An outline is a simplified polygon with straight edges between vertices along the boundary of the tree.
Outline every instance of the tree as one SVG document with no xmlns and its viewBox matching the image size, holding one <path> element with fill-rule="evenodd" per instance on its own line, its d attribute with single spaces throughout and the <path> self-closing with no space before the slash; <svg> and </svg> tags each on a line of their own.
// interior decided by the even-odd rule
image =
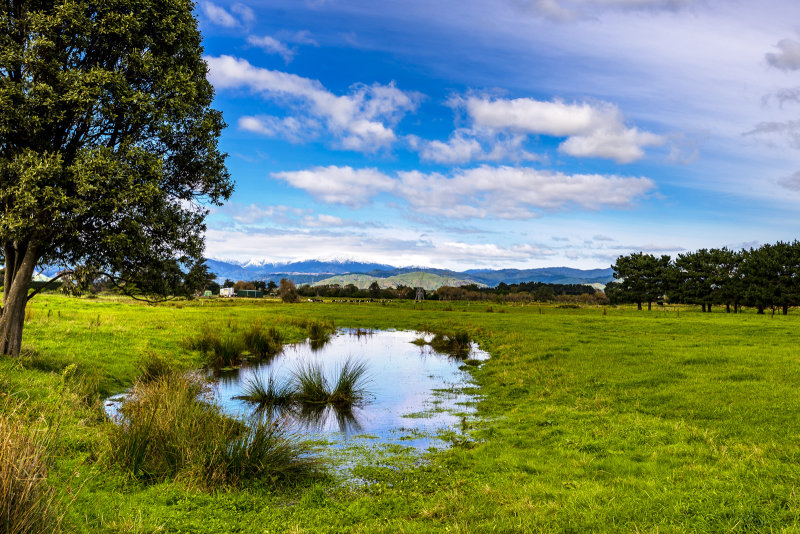
<svg viewBox="0 0 800 534">
<path fill-rule="evenodd" d="M 105 0 L 101 2 L 45 0 L 9 0 L 0 6 L 0 246 L 6 269 L 0 326 L 0 353 L 19 355 L 26 304 L 31 297 L 28 287 L 37 264 L 62 268 L 59 278 L 73 277 L 82 272 L 103 273 L 119 287 L 142 293 L 164 289 L 164 280 L 183 280 L 202 259 L 207 205 L 220 205 L 234 189 L 217 142 L 224 125 L 221 114 L 212 108 L 213 88 L 206 79 L 207 66 L 202 58 L 201 39 L 189 0 Z"/>
<path fill-rule="evenodd" d="M 620 256 L 612 267 L 615 284 L 608 296 L 618 300 L 624 300 L 637 303 L 637 307 L 641 311 L 643 302 L 647 302 L 649 311 L 653 301 L 663 297 L 666 288 L 665 282 L 670 264 L 670 256 L 664 255 L 658 258 L 650 254 L 636 253 L 627 256 Z"/>
<path fill-rule="evenodd" d="M 297 289 L 293 281 L 284 278 L 280 280 L 278 291 L 280 297 L 283 302 L 291 303 L 295 303 L 299 301 L 300 297 Z"/>
<path fill-rule="evenodd" d="M 373 298 L 379 298 L 381 293 L 381 289 L 380 286 L 377 281 L 373 281 L 370 285 L 368 289 L 370 297 Z"/>
</svg>

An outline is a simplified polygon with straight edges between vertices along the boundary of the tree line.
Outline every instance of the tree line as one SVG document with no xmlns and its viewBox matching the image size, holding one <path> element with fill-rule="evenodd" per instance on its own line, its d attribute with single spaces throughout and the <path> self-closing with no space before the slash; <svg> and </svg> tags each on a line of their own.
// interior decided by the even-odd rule
<svg viewBox="0 0 800 534">
<path fill-rule="evenodd" d="M 733 250 L 726 248 L 701 249 L 693 252 L 680 254 L 674 259 L 667 255 L 656 256 L 640 252 L 618 257 L 613 267 L 615 280 L 607 285 L 605 292 L 612 303 L 636 303 L 639 310 L 645 302 L 650 310 L 653 302 L 664 302 L 701 305 L 703 312 L 710 312 L 714 305 L 724 305 L 727 312 L 738 312 L 743 306 L 756 308 L 759 314 L 770 308 L 773 314 L 778 308 L 786 315 L 790 306 L 800 305 L 800 243 L 796 240 L 790 243 L 780 242 L 749 249 Z"/>
</svg>

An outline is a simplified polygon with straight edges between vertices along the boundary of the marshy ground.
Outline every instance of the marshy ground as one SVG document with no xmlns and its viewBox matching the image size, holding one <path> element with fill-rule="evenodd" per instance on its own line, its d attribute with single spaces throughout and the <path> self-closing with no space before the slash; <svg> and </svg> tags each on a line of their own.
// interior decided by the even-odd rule
<svg viewBox="0 0 800 534">
<path fill-rule="evenodd" d="M 117 299 L 73 299 L 46 295 L 33 300 L 25 328 L 26 356 L 0 363 L 3 422 L 31 435 L 44 428 L 57 429 L 42 456 L 66 532 L 341 532 L 710 531 L 745 532 L 798 530 L 800 502 L 796 489 L 800 480 L 800 360 L 796 343 L 800 314 L 793 309 L 788 316 L 699 312 L 689 308 L 663 308 L 640 312 L 627 308 L 563 308 L 493 304 L 489 314 L 485 303 L 287 304 L 264 301 L 195 301 L 149 306 Z M 333 474 L 284 480 L 262 479 L 209 489 L 187 470 L 156 478 L 134 477 L 118 460 L 113 424 L 106 420 L 98 399 L 130 387 L 146 369 L 157 369 L 152 356 L 181 371 L 207 363 L 207 353 L 190 347 L 187 340 L 204 330 L 245 331 L 256 323 L 279 334 L 283 343 L 307 339 L 311 324 L 368 329 L 396 329 L 433 332 L 466 332 L 492 355 L 485 364 L 466 366 L 483 393 L 477 407 L 479 418 L 465 421 L 449 448 L 420 455 L 399 445 L 380 452 L 365 452 L 362 464 L 352 470 L 359 483 L 346 483 Z"/>
</svg>

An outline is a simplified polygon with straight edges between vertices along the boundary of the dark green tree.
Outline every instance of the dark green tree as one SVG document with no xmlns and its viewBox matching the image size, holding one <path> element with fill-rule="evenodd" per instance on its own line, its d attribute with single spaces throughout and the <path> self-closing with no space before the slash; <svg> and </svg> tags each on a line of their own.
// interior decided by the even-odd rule
<svg viewBox="0 0 800 534">
<path fill-rule="evenodd" d="M 641 311 L 643 302 L 647 302 L 650 311 L 652 302 L 661 298 L 666 290 L 665 282 L 670 264 L 670 257 L 665 255 L 658 257 L 640 252 L 625 256 L 620 256 L 612 267 L 616 284 L 612 286 L 609 298 L 613 295 L 616 301 L 635 302 Z"/>
<path fill-rule="evenodd" d="M 370 297 L 373 298 L 379 298 L 381 294 L 381 290 L 380 286 L 377 281 L 373 281 L 370 285 L 368 289 Z"/>
<path fill-rule="evenodd" d="M 211 108 L 214 90 L 206 79 L 207 67 L 202 58 L 201 39 L 189 0 L 10 0 L 0 3 L 0 246 L 5 267 L 2 311 L 0 317 L 0 353 L 19 354 L 30 281 L 37 266 L 59 266 L 63 278 L 81 273 L 104 273 L 119 286 L 145 293 L 167 289 L 163 281 L 186 283 L 186 276 L 203 258 L 206 206 L 222 203 L 233 189 L 217 140 L 224 125 L 220 112 Z"/>
</svg>

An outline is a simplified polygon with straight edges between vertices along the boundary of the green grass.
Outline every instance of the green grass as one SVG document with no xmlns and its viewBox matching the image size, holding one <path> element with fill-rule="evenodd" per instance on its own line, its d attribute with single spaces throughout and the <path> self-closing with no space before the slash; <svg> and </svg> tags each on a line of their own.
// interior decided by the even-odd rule
<svg viewBox="0 0 800 534">
<path fill-rule="evenodd" d="M 71 405 L 64 413 L 47 476 L 59 498 L 71 502 L 64 519 L 65 532 L 787 532 L 800 531 L 800 393 L 800 359 L 797 348 L 800 312 L 791 309 L 789 316 L 728 315 L 718 309 L 709 315 L 686 307 L 639 312 L 627 307 L 560 309 L 548 306 L 493 305 L 494 313 L 486 313 L 486 303 L 311 304 L 284 305 L 273 301 L 200 301 L 152 307 L 126 301 L 37 296 L 24 335 L 28 356 L 20 361 L 0 361 L 0 391 L 34 428 L 38 414 L 50 413 L 66 393 Z M 361 457 L 353 471 L 360 484 L 320 480 L 277 489 L 273 483 L 243 484 L 241 489 L 215 492 L 198 490 L 179 475 L 146 483 L 133 481 L 112 459 L 107 443 L 109 430 L 92 401 L 92 390 L 104 394 L 120 391 L 134 382 L 139 358 L 149 350 L 167 356 L 176 368 L 200 367 L 203 353 L 185 348 L 182 340 L 212 323 L 222 330 L 257 322 L 277 329 L 288 343 L 306 339 L 311 321 L 365 329 L 393 328 L 433 332 L 467 332 L 492 358 L 470 370 L 480 388 L 479 417 L 464 420 L 465 438 L 453 439 L 453 448 L 429 454 L 423 462 L 400 446 L 380 452 L 348 453 L 350 461 Z M 75 375 L 65 382 L 59 373 L 73 363 Z"/>
</svg>

